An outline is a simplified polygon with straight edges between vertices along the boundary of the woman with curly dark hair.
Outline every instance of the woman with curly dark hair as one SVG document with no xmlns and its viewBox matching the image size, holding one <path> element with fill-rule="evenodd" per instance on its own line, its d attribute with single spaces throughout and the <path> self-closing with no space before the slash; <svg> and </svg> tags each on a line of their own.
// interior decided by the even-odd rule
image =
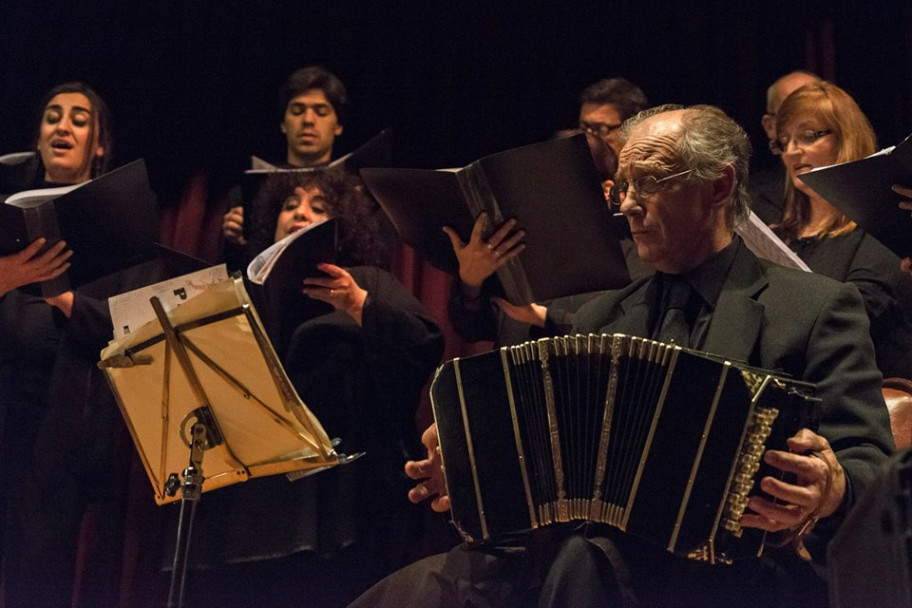
<svg viewBox="0 0 912 608">
<path fill-rule="evenodd" d="M 280 477 L 256 479 L 207 495 L 198 508 L 190 563 L 199 570 L 187 585 L 196 605 L 343 606 L 381 577 L 404 564 L 420 514 L 404 499 L 408 481 L 403 472 L 404 462 L 418 446 L 414 418 L 422 388 L 442 355 L 443 337 L 436 323 L 412 294 L 382 267 L 389 264 L 392 247 L 385 218 L 356 178 L 338 170 L 324 169 L 314 171 L 278 173 L 268 178 L 254 201 L 250 241 L 254 252 L 325 217 L 337 220 L 337 263 L 318 266 L 327 276 L 304 280 L 303 293 L 332 305 L 334 310 L 302 323 L 293 333 L 282 362 L 300 397 L 317 416 L 330 436 L 341 438 L 340 452 L 366 454 L 352 463 L 291 483 Z"/>
<path fill-rule="evenodd" d="M 281 235 L 279 231 L 283 216 L 288 219 L 301 202 L 319 192 L 320 203 L 317 217 L 334 217 L 338 226 L 338 261 L 342 266 L 367 265 L 389 269 L 393 250 L 392 228 L 388 220 L 373 200 L 366 193 L 359 179 L 341 169 L 320 169 L 314 170 L 279 172 L 268 177 L 258 192 L 253 204 L 250 245 L 253 256 L 291 232 L 286 229 Z"/>
</svg>

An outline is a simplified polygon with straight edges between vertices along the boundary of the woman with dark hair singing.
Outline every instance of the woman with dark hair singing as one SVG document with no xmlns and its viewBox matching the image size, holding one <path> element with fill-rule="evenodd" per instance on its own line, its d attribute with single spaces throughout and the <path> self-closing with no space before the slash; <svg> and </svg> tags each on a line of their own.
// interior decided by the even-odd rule
<svg viewBox="0 0 912 608">
<path fill-rule="evenodd" d="M 106 298 L 125 285 L 126 273 L 47 299 L 26 294 L 16 288 L 54 278 L 67 270 L 71 254 L 63 240 L 41 253 L 46 240 L 41 237 L 16 254 L 0 258 L 0 401 L 4 418 L 2 445 L 3 478 L 2 483 L 4 517 L 3 546 L 4 587 L 7 605 L 69 605 L 71 598 L 78 530 L 85 504 L 100 496 L 83 485 L 94 481 L 103 462 L 108 474 L 105 486 L 125 481 L 126 456 L 116 465 L 108 456 L 120 417 L 107 386 L 94 366 L 100 348 L 111 336 Z M 110 166 L 113 143 L 110 111 L 101 97 L 83 82 L 69 82 L 52 88 L 40 102 L 34 144 L 37 154 L 23 166 L 17 183 L 0 185 L 4 192 L 84 183 L 105 173 Z M 99 541 L 106 551 L 115 545 Z"/>
</svg>

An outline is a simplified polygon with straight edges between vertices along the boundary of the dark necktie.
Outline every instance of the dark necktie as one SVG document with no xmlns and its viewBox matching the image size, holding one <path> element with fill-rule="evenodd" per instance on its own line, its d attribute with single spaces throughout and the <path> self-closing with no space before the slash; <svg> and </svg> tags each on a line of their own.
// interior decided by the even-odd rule
<svg viewBox="0 0 912 608">
<path fill-rule="evenodd" d="M 664 300 L 664 312 L 660 328 L 656 335 L 656 339 L 666 343 L 671 342 L 684 347 L 688 347 L 689 343 L 691 328 L 686 318 L 685 313 L 692 291 L 686 280 L 666 277 Z"/>
</svg>

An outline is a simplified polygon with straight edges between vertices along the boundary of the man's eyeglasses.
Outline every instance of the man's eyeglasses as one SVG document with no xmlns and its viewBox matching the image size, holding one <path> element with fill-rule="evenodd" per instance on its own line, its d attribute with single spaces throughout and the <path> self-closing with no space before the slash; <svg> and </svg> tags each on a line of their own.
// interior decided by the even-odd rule
<svg viewBox="0 0 912 608">
<path fill-rule="evenodd" d="M 609 200 L 611 207 L 614 211 L 619 211 L 621 204 L 625 201 L 631 187 L 631 185 L 638 198 L 645 199 L 655 195 L 664 188 L 669 180 L 691 173 L 695 169 L 689 169 L 684 171 L 661 178 L 657 178 L 652 175 L 647 175 L 636 179 L 631 182 L 627 181 L 622 181 L 618 182 L 611 187 L 609 193 Z"/>
<path fill-rule="evenodd" d="M 784 137 L 769 141 L 769 148 L 772 153 L 776 155 L 782 155 L 788 148 L 789 143 L 793 141 L 799 146 L 804 147 L 812 145 L 824 136 L 834 133 L 832 129 L 820 130 L 807 129 L 795 133 L 792 138 Z"/>
<path fill-rule="evenodd" d="M 621 124 L 593 123 L 584 121 L 580 121 L 579 128 L 582 131 L 603 139 L 607 138 L 621 127 Z"/>
</svg>

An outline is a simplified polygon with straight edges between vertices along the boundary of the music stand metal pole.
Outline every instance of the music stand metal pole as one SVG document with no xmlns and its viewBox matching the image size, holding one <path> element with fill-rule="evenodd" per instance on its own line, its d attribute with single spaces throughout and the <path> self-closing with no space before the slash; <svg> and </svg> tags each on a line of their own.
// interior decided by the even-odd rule
<svg viewBox="0 0 912 608">
<path fill-rule="evenodd" d="M 183 478 L 180 483 L 181 503 L 176 545 L 168 603 L 168 608 L 173 608 L 175 587 L 180 587 L 177 608 L 182 608 L 192 528 L 195 511 L 201 496 L 204 477 L 202 471 L 202 460 L 204 451 L 222 443 L 222 436 L 211 410 L 208 399 L 186 351 L 158 297 L 152 297 L 150 301 L 161 326 L 168 345 L 172 350 L 193 392 L 198 407 L 185 417 L 183 424 L 195 418 L 189 442 L 185 439 L 190 449 L 190 464 L 183 472 Z M 169 495 L 177 490 L 176 475 L 172 474 L 169 480 Z"/>
<path fill-rule="evenodd" d="M 202 459 L 204 450 L 208 447 L 206 425 L 200 421 L 192 426 L 192 441 L 189 466 L 183 471 L 180 483 L 181 501 L 175 550 L 167 607 L 173 608 L 176 586 L 178 591 L 177 608 L 182 608 L 191 539 L 196 508 L 201 496 L 204 478 L 202 470 Z M 169 479 L 167 491 L 171 493 L 176 492 L 177 475 L 173 474 Z"/>
</svg>

